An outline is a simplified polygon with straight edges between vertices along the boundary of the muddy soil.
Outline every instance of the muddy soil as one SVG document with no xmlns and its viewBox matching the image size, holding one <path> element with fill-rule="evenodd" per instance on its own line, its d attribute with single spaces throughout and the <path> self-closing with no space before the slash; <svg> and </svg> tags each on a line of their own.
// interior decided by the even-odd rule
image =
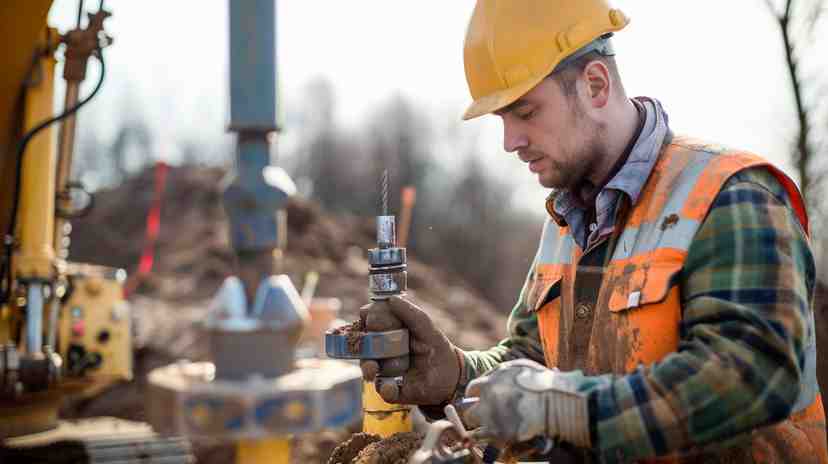
<svg viewBox="0 0 828 464">
<path fill-rule="evenodd" d="M 414 432 L 408 432 L 394 435 L 386 439 L 376 442 L 370 444 L 361 451 L 352 462 L 351 464 L 407 464 L 410 456 L 419 448 L 423 441 L 424 435 Z"/>
<path fill-rule="evenodd" d="M 424 434 L 416 432 L 409 432 L 396 434 L 386 439 L 381 439 L 376 435 L 361 433 L 356 435 L 336 448 L 326 464 L 407 464 L 411 456 L 422 445 Z M 454 437 L 443 436 L 445 446 L 459 446 Z"/>
<path fill-rule="evenodd" d="M 335 448 L 328 459 L 327 464 L 351 464 L 357 456 L 363 449 L 372 444 L 382 439 L 377 435 L 365 433 L 356 433 L 352 437 Z"/>
</svg>

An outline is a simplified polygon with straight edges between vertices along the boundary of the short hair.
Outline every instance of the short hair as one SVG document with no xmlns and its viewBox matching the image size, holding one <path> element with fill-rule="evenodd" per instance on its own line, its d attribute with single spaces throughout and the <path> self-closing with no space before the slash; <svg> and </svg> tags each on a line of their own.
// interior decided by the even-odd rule
<svg viewBox="0 0 828 464">
<path fill-rule="evenodd" d="M 613 81 L 613 87 L 620 88 L 621 84 L 620 76 L 614 56 L 601 54 L 597 51 L 592 51 L 566 64 L 562 67 L 557 68 L 548 76 L 553 78 L 559 84 L 563 94 L 568 97 L 576 95 L 576 83 L 578 78 L 583 72 L 589 63 L 593 61 L 600 61 L 606 65 L 609 71 Z"/>
</svg>

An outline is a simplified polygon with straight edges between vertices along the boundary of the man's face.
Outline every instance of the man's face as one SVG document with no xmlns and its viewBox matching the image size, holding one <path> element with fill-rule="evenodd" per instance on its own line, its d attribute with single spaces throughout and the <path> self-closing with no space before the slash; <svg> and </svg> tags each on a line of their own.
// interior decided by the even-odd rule
<svg viewBox="0 0 828 464">
<path fill-rule="evenodd" d="M 548 188 L 571 189 L 584 181 L 602 156 L 601 132 L 597 123 L 586 114 L 578 95 L 565 95 L 560 85 L 552 78 L 547 78 L 514 103 L 497 113 L 502 119 L 504 127 L 504 149 L 508 152 L 516 152 L 521 160 L 528 164 L 529 170 L 537 175 L 540 184 Z"/>
</svg>

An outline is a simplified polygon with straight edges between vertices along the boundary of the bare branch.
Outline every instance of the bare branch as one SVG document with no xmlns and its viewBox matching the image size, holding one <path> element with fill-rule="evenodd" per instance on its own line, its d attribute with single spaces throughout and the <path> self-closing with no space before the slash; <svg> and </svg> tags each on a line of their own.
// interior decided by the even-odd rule
<svg viewBox="0 0 828 464">
<path fill-rule="evenodd" d="M 774 18 L 778 20 L 779 18 L 779 14 L 775 6 L 772 1 L 773 0 L 764 0 L 767 7 L 769 11 L 774 17 Z"/>
<path fill-rule="evenodd" d="M 828 9 L 824 4 L 824 2 L 820 0 L 821 1 L 813 1 L 811 4 L 811 9 L 805 16 L 805 23 L 808 34 L 812 36 L 814 32 L 816 27 L 825 13 Z"/>
<path fill-rule="evenodd" d="M 817 26 L 824 23 L 828 0 L 765 0 L 765 4 L 776 20 L 782 40 L 785 64 L 795 105 L 794 109 L 798 128 L 791 138 L 790 158 L 800 179 L 801 190 L 812 206 L 816 207 L 816 200 L 825 189 L 828 182 L 828 167 L 818 159 L 828 145 L 828 138 L 825 127 L 820 123 L 826 88 L 824 71 L 815 76 L 810 70 L 817 56 L 815 48 L 811 46 L 816 35 Z"/>
</svg>

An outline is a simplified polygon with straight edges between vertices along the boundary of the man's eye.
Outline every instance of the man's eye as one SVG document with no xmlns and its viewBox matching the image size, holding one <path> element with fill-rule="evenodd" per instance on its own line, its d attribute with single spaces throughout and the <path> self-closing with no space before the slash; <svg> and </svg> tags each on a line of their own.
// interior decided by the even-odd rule
<svg viewBox="0 0 828 464">
<path fill-rule="evenodd" d="M 532 111 L 529 111 L 517 114 L 517 117 L 522 120 L 527 120 L 534 116 L 534 115 L 536 111 L 534 110 L 530 110 Z"/>
</svg>

